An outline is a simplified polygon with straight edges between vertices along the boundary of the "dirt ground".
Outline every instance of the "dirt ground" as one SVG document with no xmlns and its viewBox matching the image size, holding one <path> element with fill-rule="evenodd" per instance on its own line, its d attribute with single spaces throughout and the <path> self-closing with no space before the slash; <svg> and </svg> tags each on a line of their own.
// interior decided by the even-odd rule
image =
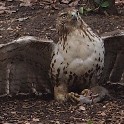
<svg viewBox="0 0 124 124">
<path fill-rule="evenodd" d="M 64 103 L 59 103 L 53 100 L 46 101 L 39 98 L 35 98 L 7 100 L 0 100 L 0 123 L 11 124 L 124 124 L 124 97 L 120 97 L 120 94 L 124 96 L 124 88 L 117 86 L 111 86 L 107 88 L 109 88 L 111 92 L 110 94 L 115 97 L 113 99 L 109 99 L 97 104 L 89 105 L 81 105 L 68 102 Z M 1 12 L 0 17 L 0 43 L 4 43 L 9 42 L 21 36 L 26 35 L 30 35 L 37 36 L 41 38 L 46 38 L 53 39 L 56 43 L 57 38 L 55 26 L 55 22 L 57 13 L 64 8 L 68 6 L 64 4 L 57 4 L 55 9 L 43 2 L 38 3 L 30 7 L 20 6 L 20 2 L 15 2 L 9 1 L 11 2 L 5 2 L 6 8 L 7 6 L 8 11 Z M 124 6 L 118 7 L 118 9 L 121 14 L 117 16 L 109 16 L 94 14 L 81 17 L 91 26 L 93 30 L 99 34 L 110 31 L 118 29 L 124 29 Z"/>
</svg>

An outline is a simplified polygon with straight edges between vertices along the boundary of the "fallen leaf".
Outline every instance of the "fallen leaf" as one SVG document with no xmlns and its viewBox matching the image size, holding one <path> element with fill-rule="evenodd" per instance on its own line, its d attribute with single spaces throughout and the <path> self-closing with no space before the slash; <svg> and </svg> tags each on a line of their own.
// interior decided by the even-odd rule
<svg viewBox="0 0 124 124">
<path fill-rule="evenodd" d="M 79 109 L 83 111 L 87 110 L 86 109 L 84 106 L 80 106 Z"/>
<path fill-rule="evenodd" d="M 107 114 L 104 112 L 102 112 L 101 115 L 104 116 Z"/>
<path fill-rule="evenodd" d="M 35 3 L 39 0 L 18 0 L 24 2 L 19 5 L 22 6 L 27 6 L 31 7 L 33 4 L 34 3 Z"/>
<path fill-rule="evenodd" d="M 71 1 L 68 0 L 61 0 L 61 3 L 67 4 Z"/>
<path fill-rule="evenodd" d="M 6 11 L 1 10 L 0 9 L 0 14 L 2 14 Z"/>
<path fill-rule="evenodd" d="M 32 119 L 34 122 L 38 122 L 39 120 L 39 118 L 34 118 Z"/>
<path fill-rule="evenodd" d="M 16 114 L 16 111 L 12 111 L 11 114 Z"/>
<path fill-rule="evenodd" d="M 59 121 L 55 121 L 55 124 L 60 124 L 60 122 Z"/>
<path fill-rule="evenodd" d="M 31 124 L 29 122 L 25 122 L 24 124 Z"/>
<path fill-rule="evenodd" d="M 8 8 L 7 7 L 1 6 L 0 5 L 0 10 L 4 10 Z"/>
<path fill-rule="evenodd" d="M 28 17 L 23 17 L 25 18 L 21 18 L 15 19 L 20 22 L 21 22 L 28 19 Z"/>
</svg>

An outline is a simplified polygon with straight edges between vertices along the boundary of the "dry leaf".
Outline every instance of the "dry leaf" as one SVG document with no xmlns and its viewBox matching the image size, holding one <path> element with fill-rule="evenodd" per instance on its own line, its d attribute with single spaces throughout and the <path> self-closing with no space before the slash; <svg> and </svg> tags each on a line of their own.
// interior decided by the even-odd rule
<svg viewBox="0 0 124 124">
<path fill-rule="evenodd" d="M 39 118 L 34 118 L 32 119 L 35 123 L 36 122 L 40 121 Z"/>
<path fill-rule="evenodd" d="M 83 111 L 87 110 L 86 109 L 84 106 L 80 106 L 79 109 Z"/>
<path fill-rule="evenodd" d="M 37 2 L 39 0 L 20 0 L 20 1 L 24 2 L 19 5 L 21 6 L 32 6 L 32 4 Z"/>
<path fill-rule="evenodd" d="M 16 111 L 12 111 L 11 114 L 16 114 Z"/>
<path fill-rule="evenodd" d="M 4 3 L 0 2 L 0 14 L 3 14 L 7 8 L 6 8 Z"/>
<path fill-rule="evenodd" d="M 68 4 L 70 1 L 71 0 L 61 0 L 61 3 Z"/>
<path fill-rule="evenodd" d="M 60 124 L 60 122 L 59 121 L 55 121 L 55 124 Z"/>
<path fill-rule="evenodd" d="M 107 114 L 104 112 L 102 112 L 101 115 L 104 116 Z"/>
<path fill-rule="evenodd" d="M 28 19 L 30 17 L 22 17 L 24 18 L 20 18 L 16 19 L 17 21 L 21 22 Z"/>
</svg>

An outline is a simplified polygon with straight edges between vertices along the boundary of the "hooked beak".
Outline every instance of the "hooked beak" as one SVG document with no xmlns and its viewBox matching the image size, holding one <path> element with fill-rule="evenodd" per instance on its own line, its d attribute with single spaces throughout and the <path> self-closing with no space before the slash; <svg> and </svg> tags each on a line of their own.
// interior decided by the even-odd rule
<svg viewBox="0 0 124 124">
<path fill-rule="evenodd" d="M 73 12 L 71 13 L 72 19 L 72 20 L 77 21 L 78 20 L 78 16 L 77 12 Z"/>
</svg>

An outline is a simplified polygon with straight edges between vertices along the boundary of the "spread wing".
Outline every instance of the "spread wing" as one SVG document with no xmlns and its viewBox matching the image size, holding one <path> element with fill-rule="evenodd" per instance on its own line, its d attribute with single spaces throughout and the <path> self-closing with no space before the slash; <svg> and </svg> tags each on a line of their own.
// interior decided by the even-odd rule
<svg viewBox="0 0 124 124">
<path fill-rule="evenodd" d="M 51 60 L 51 54 L 53 49 L 55 45 L 53 42 L 54 41 L 47 40 L 43 40 L 30 36 L 25 36 L 6 44 L 1 44 L 0 47 L 0 95 L 9 94 L 28 93 L 32 92 L 32 91 L 36 93 L 50 92 L 51 86 L 49 82 L 49 79 L 48 72 Z"/>
<path fill-rule="evenodd" d="M 105 48 L 105 60 L 104 75 L 102 80 L 105 82 L 108 80 L 110 80 L 112 82 L 117 82 L 121 80 L 122 75 L 124 71 L 124 30 L 117 30 L 115 31 L 106 33 L 102 35 L 102 39 L 104 40 Z"/>
</svg>

